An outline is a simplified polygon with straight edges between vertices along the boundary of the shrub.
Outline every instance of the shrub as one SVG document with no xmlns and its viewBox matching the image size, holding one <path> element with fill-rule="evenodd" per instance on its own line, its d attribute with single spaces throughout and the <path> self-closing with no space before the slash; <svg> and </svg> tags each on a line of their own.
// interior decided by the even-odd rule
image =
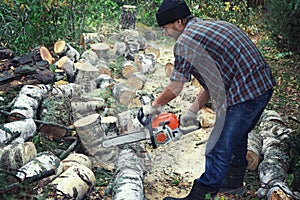
<svg viewBox="0 0 300 200">
<path fill-rule="evenodd" d="M 300 5 L 300 0 L 291 0 L 287 1 L 277 0 L 267 0 L 266 3 L 267 12 L 266 15 L 265 20 L 267 27 L 271 34 L 274 40 L 280 48 L 285 49 L 287 48 L 296 53 L 300 54 L 300 14 L 299 3 Z"/>
</svg>

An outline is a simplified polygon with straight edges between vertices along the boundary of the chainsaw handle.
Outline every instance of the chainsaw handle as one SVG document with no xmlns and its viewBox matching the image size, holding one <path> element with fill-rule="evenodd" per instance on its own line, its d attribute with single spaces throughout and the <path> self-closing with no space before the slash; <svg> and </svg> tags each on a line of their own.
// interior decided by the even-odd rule
<svg viewBox="0 0 300 200">
<path fill-rule="evenodd" d="M 138 117 L 137 115 L 138 120 L 141 124 L 149 129 L 150 138 L 151 142 L 151 147 L 152 145 L 153 149 L 157 148 L 157 144 L 156 144 L 153 132 L 152 122 L 151 121 L 151 117 L 150 115 L 146 115 L 146 117 L 143 111 L 143 108 L 141 107 L 138 112 Z"/>
</svg>

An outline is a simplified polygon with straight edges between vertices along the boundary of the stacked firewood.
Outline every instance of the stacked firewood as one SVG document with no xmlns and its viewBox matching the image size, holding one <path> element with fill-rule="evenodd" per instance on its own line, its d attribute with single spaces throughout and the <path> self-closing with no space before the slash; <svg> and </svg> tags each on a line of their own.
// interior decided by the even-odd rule
<svg viewBox="0 0 300 200">
<path fill-rule="evenodd" d="M 104 36 L 99 34 L 82 34 L 81 44 L 84 51 L 80 54 L 77 50 L 65 41 L 61 40 L 57 41 L 51 49 L 41 46 L 29 53 L 20 57 L 14 57 L 13 52 L 7 49 L 1 51 L 1 76 L 0 80 L 2 93 L 15 90 L 17 94 L 9 105 L 1 106 L 1 113 L 6 116 L 6 121 L 0 125 L 0 168 L 6 170 L 17 170 L 16 177 L 22 182 L 37 183 L 37 190 L 39 195 L 45 195 L 45 187 L 51 188 L 47 199 L 59 199 L 64 198 L 81 199 L 89 193 L 95 185 L 95 176 L 92 170 L 94 162 L 101 166 L 111 169 L 115 168 L 115 163 L 119 155 L 118 148 L 101 148 L 102 141 L 107 137 L 134 130 L 142 127 L 137 125 L 136 116 L 137 110 L 142 104 L 149 103 L 144 101 L 142 97 L 138 97 L 136 92 L 142 89 L 147 80 L 146 74 L 155 72 L 159 50 L 155 45 L 151 45 L 134 30 L 123 30 L 127 33 L 120 34 L 121 41 L 117 41 L 115 45 L 111 45 L 104 42 Z M 58 141 L 66 137 L 75 138 L 71 146 L 64 152 L 39 152 L 36 147 L 30 140 L 38 134 L 49 140 Z M 104 90 L 108 90 L 117 103 L 127 108 L 125 112 L 115 113 L 99 94 Z M 115 72 L 108 66 L 117 57 L 123 57 L 124 62 L 120 64 L 122 78 L 116 79 L 111 75 Z M 86 155 L 69 152 L 76 152 L 77 138 L 83 150 Z M 65 166 L 71 156 L 74 162 L 85 162 Z"/>
</svg>

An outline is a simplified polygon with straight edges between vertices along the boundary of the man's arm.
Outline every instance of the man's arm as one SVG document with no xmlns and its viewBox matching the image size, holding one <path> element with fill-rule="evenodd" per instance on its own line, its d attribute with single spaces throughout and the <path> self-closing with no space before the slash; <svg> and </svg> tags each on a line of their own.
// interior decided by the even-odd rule
<svg viewBox="0 0 300 200">
<path fill-rule="evenodd" d="M 166 104 L 175 98 L 179 95 L 183 88 L 184 83 L 183 82 L 175 81 L 171 81 L 165 88 L 160 95 L 156 98 L 152 104 L 152 106 L 156 109 L 161 106 L 165 105 Z"/>
<path fill-rule="evenodd" d="M 208 101 L 210 97 L 209 92 L 203 89 L 202 89 L 198 95 L 197 95 L 196 99 L 190 107 L 189 110 L 194 113 L 197 113 Z"/>
</svg>

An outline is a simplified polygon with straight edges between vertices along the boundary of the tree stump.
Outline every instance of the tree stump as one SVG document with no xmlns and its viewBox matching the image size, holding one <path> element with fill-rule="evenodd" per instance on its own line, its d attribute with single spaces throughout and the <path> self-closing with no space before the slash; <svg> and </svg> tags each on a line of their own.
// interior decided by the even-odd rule
<svg viewBox="0 0 300 200">
<path fill-rule="evenodd" d="M 136 15 L 137 11 L 136 6 L 124 5 L 122 8 L 122 12 L 120 18 L 120 22 L 122 30 L 123 29 L 135 29 Z"/>
<path fill-rule="evenodd" d="M 97 55 L 99 59 L 103 59 L 105 61 L 109 61 L 110 57 L 111 57 L 110 52 L 110 46 L 108 44 L 104 43 L 94 43 L 96 44 L 91 44 L 91 47 L 92 51 L 96 52 Z"/>
</svg>

